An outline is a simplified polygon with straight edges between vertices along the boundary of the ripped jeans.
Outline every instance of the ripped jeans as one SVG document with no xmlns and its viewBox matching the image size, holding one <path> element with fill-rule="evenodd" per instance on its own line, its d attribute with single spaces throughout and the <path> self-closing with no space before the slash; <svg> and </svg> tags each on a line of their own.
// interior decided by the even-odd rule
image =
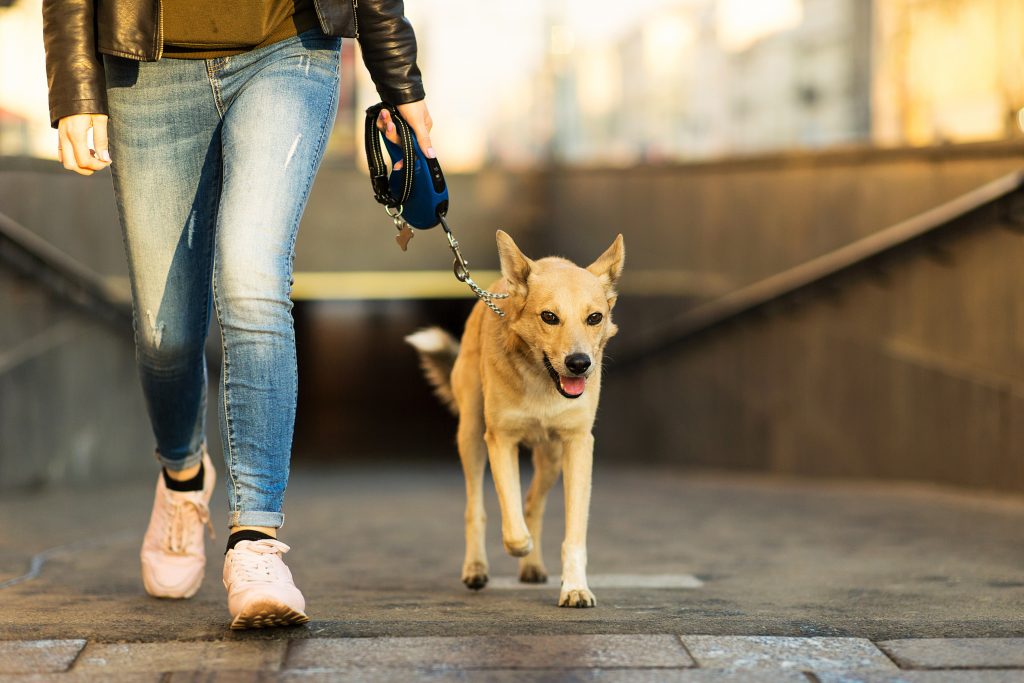
<svg viewBox="0 0 1024 683">
<path fill-rule="evenodd" d="M 176 471 L 200 463 L 205 432 L 207 374 L 204 350 L 212 313 L 218 316 L 223 354 L 219 406 L 231 525 L 282 526 L 282 506 L 289 473 L 297 394 L 297 364 L 290 292 L 296 231 L 337 110 L 340 40 L 314 30 L 247 53 L 208 60 L 164 59 L 150 63 L 105 56 L 113 179 L 132 288 L 137 362 L 161 464 Z"/>
</svg>

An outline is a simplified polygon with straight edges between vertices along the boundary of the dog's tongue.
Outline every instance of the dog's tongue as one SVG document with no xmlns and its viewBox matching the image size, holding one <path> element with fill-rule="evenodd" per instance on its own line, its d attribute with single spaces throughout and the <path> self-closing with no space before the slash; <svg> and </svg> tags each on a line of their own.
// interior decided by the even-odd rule
<svg viewBox="0 0 1024 683">
<path fill-rule="evenodd" d="M 582 394 L 585 388 L 586 380 L 584 377 L 570 377 L 560 376 L 560 384 L 563 391 L 572 396 L 578 396 Z"/>
</svg>

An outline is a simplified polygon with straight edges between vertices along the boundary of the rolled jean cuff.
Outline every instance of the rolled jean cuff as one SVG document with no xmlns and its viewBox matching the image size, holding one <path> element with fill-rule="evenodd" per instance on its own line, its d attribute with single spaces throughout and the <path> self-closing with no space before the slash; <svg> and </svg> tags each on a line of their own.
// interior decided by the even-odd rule
<svg viewBox="0 0 1024 683">
<path fill-rule="evenodd" d="M 229 514 L 229 527 L 244 526 L 250 526 L 276 528 L 283 527 L 285 515 L 279 512 L 259 511 L 234 511 Z"/>
<path fill-rule="evenodd" d="M 173 459 L 165 457 L 157 450 L 156 457 L 162 466 L 169 471 L 180 471 L 198 465 L 202 462 L 205 451 L 205 445 L 195 452 L 182 459 Z"/>
</svg>

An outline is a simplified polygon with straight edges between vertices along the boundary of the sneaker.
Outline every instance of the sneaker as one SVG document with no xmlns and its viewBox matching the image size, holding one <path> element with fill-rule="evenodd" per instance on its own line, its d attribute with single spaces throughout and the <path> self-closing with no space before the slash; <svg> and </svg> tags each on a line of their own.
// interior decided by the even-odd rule
<svg viewBox="0 0 1024 683">
<path fill-rule="evenodd" d="M 304 612 L 305 604 L 303 596 L 294 583 L 290 571 L 283 561 L 282 555 L 290 550 L 289 546 L 275 539 L 263 539 L 255 541 L 240 541 L 226 554 L 223 581 L 228 593 L 228 608 L 233 620 L 229 626 L 233 629 L 260 628 L 301 624 L 310 621 Z"/>
<path fill-rule="evenodd" d="M 170 490 L 165 485 L 162 471 L 158 478 L 154 503 L 149 525 L 145 534 L 141 554 L 143 583 L 148 594 L 154 597 L 179 599 L 192 597 L 198 590 L 204 577 L 205 566 L 204 529 L 208 527 L 212 538 L 213 533 L 208 504 L 213 492 L 216 477 L 214 467 L 204 447 L 203 454 L 204 477 L 202 490 L 183 492 Z"/>
</svg>

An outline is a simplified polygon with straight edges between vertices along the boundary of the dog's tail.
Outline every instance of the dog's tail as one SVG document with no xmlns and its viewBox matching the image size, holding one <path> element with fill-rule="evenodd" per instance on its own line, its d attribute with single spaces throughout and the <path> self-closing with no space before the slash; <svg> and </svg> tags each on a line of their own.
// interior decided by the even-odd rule
<svg viewBox="0 0 1024 683">
<path fill-rule="evenodd" d="M 459 351 L 459 342 L 451 335 L 439 327 L 432 327 L 422 329 L 405 337 L 406 342 L 416 348 L 420 356 L 421 365 L 429 382 L 433 387 L 436 394 L 449 408 L 454 414 L 458 415 L 458 408 L 452 391 L 451 380 L 451 373 Z"/>
</svg>

